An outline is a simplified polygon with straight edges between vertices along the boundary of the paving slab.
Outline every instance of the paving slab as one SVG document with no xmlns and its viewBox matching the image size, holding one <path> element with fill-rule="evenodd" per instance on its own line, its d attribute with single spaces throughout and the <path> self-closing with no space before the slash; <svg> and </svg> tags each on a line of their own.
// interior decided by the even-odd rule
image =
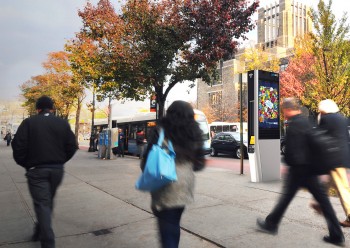
<svg viewBox="0 0 350 248">
<path fill-rule="evenodd" d="M 158 233 L 156 220 L 150 208 L 150 194 L 135 190 L 134 184 L 140 173 L 139 159 L 129 156 L 107 160 L 98 159 L 96 153 L 89 153 L 85 151 L 78 151 L 74 158 L 66 164 L 64 180 L 57 193 L 53 218 L 53 226 L 55 231 L 57 248 L 71 248 L 76 247 L 93 248 L 98 247 L 109 248 L 159 247 Z M 264 183 L 251 183 L 248 170 L 244 175 L 239 175 L 238 170 L 220 168 L 220 160 L 216 168 L 211 160 L 211 166 L 196 174 L 195 202 L 187 207 L 182 218 L 180 248 L 245 247 L 243 248 L 258 247 L 266 248 L 275 247 L 291 248 L 300 247 L 333 247 L 322 242 L 322 236 L 327 234 L 326 223 L 322 216 L 316 215 L 308 205 L 312 196 L 305 190 L 300 190 L 290 205 L 281 223 L 278 235 L 274 236 L 256 231 L 256 217 L 265 217 L 274 206 L 282 191 L 282 180 Z M 35 219 L 31 198 L 27 187 L 24 169 L 14 163 L 12 157 L 12 151 L 0 144 L 0 247 L 19 248 L 39 248 L 41 243 L 29 241 Z M 338 198 L 331 196 L 331 201 L 339 219 L 343 220 L 343 211 Z M 343 229 L 349 248 L 350 233 L 348 229 Z M 232 161 L 225 161 L 226 165 Z"/>
</svg>

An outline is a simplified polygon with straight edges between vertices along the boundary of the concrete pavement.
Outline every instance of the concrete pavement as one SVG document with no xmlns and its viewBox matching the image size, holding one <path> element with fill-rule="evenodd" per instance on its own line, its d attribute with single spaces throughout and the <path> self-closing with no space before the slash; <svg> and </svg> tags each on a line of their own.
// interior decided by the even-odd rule
<svg viewBox="0 0 350 248">
<path fill-rule="evenodd" d="M 137 158 L 129 157 L 106 160 L 98 160 L 96 154 L 83 151 L 78 151 L 74 158 L 66 166 L 65 178 L 57 193 L 53 223 L 58 248 L 70 248 L 123 247 L 127 248 L 148 247 L 159 247 L 156 222 L 150 208 L 150 195 L 135 190 L 134 184 L 140 172 Z M 311 197 L 308 192 L 300 190 L 287 211 L 283 219 L 277 236 L 267 235 L 256 231 L 256 217 L 265 217 L 274 205 L 281 191 L 281 181 L 266 183 L 251 183 L 249 173 L 240 176 L 236 170 L 218 168 L 212 160 L 203 172 L 196 173 L 196 187 L 195 202 L 186 209 L 181 222 L 182 229 L 180 247 L 184 248 L 239 247 L 287 247 L 333 247 L 322 242 L 322 237 L 327 234 L 326 224 L 323 218 L 315 214 L 308 206 Z M 0 247 L 19 248 L 33 248 L 40 247 L 40 242 L 29 242 L 35 217 L 24 174 L 25 170 L 13 162 L 11 148 L 0 142 Z M 339 199 L 332 196 L 331 200 L 339 218 L 343 220 L 344 216 Z M 350 247 L 350 229 L 343 229 L 347 242 L 347 247 Z"/>
</svg>

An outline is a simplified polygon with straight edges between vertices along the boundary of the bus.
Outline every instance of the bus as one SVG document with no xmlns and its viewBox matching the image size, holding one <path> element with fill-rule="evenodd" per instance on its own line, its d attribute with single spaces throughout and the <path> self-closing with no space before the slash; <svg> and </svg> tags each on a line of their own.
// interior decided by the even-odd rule
<svg viewBox="0 0 350 248">
<path fill-rule="evenodd" d="M 212 138 L 216 133 L 223 132 L 240 132 L 240 122 L 212 122 L 209 126 Z M 247 122 L 243 122 L 243 133 L 247 133 L 248 131 L 247 126 Z"/>
<path fill-rule="evenodd" d="M 142 113 L 143 112 L 128 116 L 121 116 L 123 117 L 112 116 L 112 128 L 117 128 L 122 130 L 125 135 L 124 145 L 125 153 L 131 155 L 137 155 L 136 134 L 138 130 L 144 130 L 146 141 L 149 136 L 152 130 L 152 129 L 156 127 L 156 113 L 152 112 Z M 205 155 L 210 154 L 210 146 L 211 138 L 209 132 L 209 128 L 208 124 L 207 119 L 204 113 L 198 110 L 194 109 L 195 114 L 195 118 L 199 125 L 203 133 L 204 146 L 203 149 Z M 95 119 L 94 122 L 94 130 L 98 132 L 102 131 L 108 127 L 108 119 Z"/>
</svg>

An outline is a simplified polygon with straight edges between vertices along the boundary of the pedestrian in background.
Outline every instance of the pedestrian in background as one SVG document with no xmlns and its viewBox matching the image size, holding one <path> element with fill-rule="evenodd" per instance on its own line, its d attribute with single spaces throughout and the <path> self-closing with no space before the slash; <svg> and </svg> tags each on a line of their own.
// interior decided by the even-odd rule
<svg viewBox="0 0 350 248">
<path fill-rule="evenodd" d="M 175 101 L 169 107 L 164 118 L 160 122 L 160 126 L 154 130 L 150 137 L 144 159 L 141 163 L 141 169 L 143 170 L 149 152 L 153 144 L 157 144 L 159 133 L 159 127 L 163 128 L 165 135 L 165 140 L 169 140 L 172 142 L 176 156 L 175 162 L 178 181 L 169 184 L 157 191 L 151 193 L 152 202 L 151 203 L 152 210 L 157 218 L 162 248 L 171 248 L 178 247 L 180 238 L 180 223 L 181 217 L 186 205 L 193 201 L 194 187 L 194 174 L 193 172 L 204 168 L 204 162 L 202 132 L 198 124 L 194 118 L 194 113 L 193 109 L 189 103 L 182 101 Z"/>
<path fill-rule="evenodd" d="M 259 230 L 270 234 L 277 234 L 278 230 L 278 226 L 287 208 L 300 187 L 306 187 L 320 205 L 327 223 L 329 231 L 329 236 L 324 236 L 323 240 L 326 242 L 341 246 L 345 245 L 344 237 L 339 223 L 331 204 L 327 194 L 322 187 L 320 183 L 317 175 L 313 175 L 311 168 L 312 160 L 311 162 L 310 148 L 308 145 L 307 135 L 311 131 L 312 127 L 306 117 L 301 115 L 301 107 L 296 99 L 292 98 L 286 98 L 282 104 L 282 109 L 285 117 L 288 121 L 288 126 L 285 139 L 286 145 L 285 159 L 286 163 L 289 167 L 284 184 L 283 193 L 272 211 L 264 220 L 260 218 L 257 219 L 257 225 Z"/>
<path fill-rule="evenodd" d="M 344 227 L 350 227 L 350 191 L 346 168 L 350 168 L 350 154 L 349 145 L 350 139 L 348 130 L 347 125 L 347 119 L 343 115 L 339 113 L 339 109 L 336 103 L 333 100 L 327 99 L 320 102 L 318 108 L 320 113 L 318 117 L 318 124 L 321 129 L 327 130 L 327 133 L 337 140 L 338 147 L 341 151 L 341 158 L 339 158 L 339 166 L 338 166 L 330 171 L 331 184 L 325 184 L 329 187 L 326 187 L 327 193 L 330 185 L 333 185 L 338 194 L 341 203 L 345 213 L 346 219 L 339 223 Z M 316 203 L 312 201 L 311 207 L 315 209 L 318 213 L 322 213 L 320 206 Z"/>
<path fill-rule="evenodd" d="M 96 130 L 95 132 L 94 145 L 94 151 L 98 151 L 98 147 L 99 141 L 100 132 Z"/>
<path fill-rule="evenodd" d="M 12 138 L 12 136 L 10 132 L 7 132 L 7 133 L 4 138 L 5 142 L 6 140 L 7 146 L 10 146 Z"/>
<path fill-rule="evenodd" d="M 145 134 L 143 130 L 141 128 L 136 134 L 136 142 L 138 150 L 139 159 L 143 159 L 144 152 L 145 138 Z"/>
<path fill-rule="evenodd" d="M 34 228 L 34 233 L 31 240 L 35 241 L 40 240 L 42 248 L 55 248 L 55 238 L 51 222 L 51 218 L 54 205 L 54 198 L 57 188 L 62 182 L 64 171 L 64 164 L 71 159 L 78 148 L 76 142 L 75 137 L 67 121 L 53 115 L 53 103 L 52 99 L 46 96 L 41 96 L 36 103 L 36 107 L 38 114 L 24 120 L 19 127 L 12 142 L 13 154 L 16 163 L 20 165 L 26 169 L 26 174 L 29 190 L 33 200 L 37 221 Z"/>
<path fill-rule="evenodd" d="M 124 142 L 125 136 L 123 131 L 121 130 L 123 129 L 119 129 L 118 132 L 118 153 L 119 151 L 118 157 L 124 157 Z"/>
</svg>

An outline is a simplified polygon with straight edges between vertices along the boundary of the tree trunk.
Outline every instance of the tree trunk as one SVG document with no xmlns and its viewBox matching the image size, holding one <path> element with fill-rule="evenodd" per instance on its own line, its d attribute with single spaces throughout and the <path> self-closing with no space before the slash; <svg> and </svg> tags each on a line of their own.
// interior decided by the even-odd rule
<svg viewBox="0 0 350 248">
<path fill-rule="evenodd" d="M 164 106 L 165 100 L 163 92 L 163 85 L 159 86 L 156 86 L 155 89 L 156 93 L 157 109 L 157 119 L 161 119 L 164 115 Z"/>
</svg>

